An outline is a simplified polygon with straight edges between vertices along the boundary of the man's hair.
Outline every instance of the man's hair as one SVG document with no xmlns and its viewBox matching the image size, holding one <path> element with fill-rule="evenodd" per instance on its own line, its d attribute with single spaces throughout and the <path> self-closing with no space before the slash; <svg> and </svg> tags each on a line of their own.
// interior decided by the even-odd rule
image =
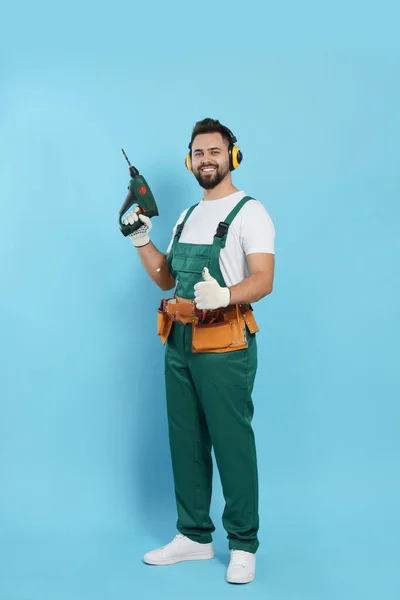
<svg viewBox="0 0 400 600">
<path fill-rule="evenodd" d="M 193 129 L 189 146 L 190 150 L 194 139 L 197 135 L 201 134 L 210 133 L 220 133 L 224 139 L 231 143 L 232 139 L 232 133 L 227 127 L 223 125 L 217 120 L 209 118 L 206 118 L 197 122 Z"/>
</svg>

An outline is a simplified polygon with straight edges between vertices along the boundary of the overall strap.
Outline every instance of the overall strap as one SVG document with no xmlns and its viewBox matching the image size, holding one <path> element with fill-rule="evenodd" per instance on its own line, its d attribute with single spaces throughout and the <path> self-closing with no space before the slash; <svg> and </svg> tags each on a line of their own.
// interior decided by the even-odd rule
<svg viewBox="0 0 400 600">
<path fill-rule="evenodd" d="M 241 209 L 249 200 L 255 199 L 249 196 L 245 196 L 234 208 L 229 214 L 225 220 L 219 223 L 216 233 L 214 236 L 214 240 L 213 244 L 217 246 L 220 249 L 224 248 L 226 243 L 226 239 L 229 227 L 236 216 Z"/>
<path fill-rule="evenodd" d="M 225 247 L 228 230 L 233 220 L 241 209 L 249 200 L 253 200 L 253 198 L 249 196 L 245 196 L 234 208 L 229 214 L 225 220 L 219 223 L 217 230 L 214 236 L 211 252 L 210 271 L 217 280 L 220 285 L 224 286 L 226 285 L 221 272 L 219 259 L 221 250 Z"/>
<path fill-rule="evenodd" d="M 175 235 L 173 241 L 171 249 L 167 257 L 167 263 L 170 270 L 172 273 L 172 259 L 181 234 L 183 229 L 184 225 L 197 205 L 197 203 L 187 210 L 186 214 L 183 220 L 177 227 Z"/>
<path fill-rule="evenodd" d="M 177 228 L 174 241 L 178 241 L 182 232 L 184 226 L 186 222 L 198 204 L 198 203 L 188 209 L 185 216 L 183 221 L 177 226 Z"/>
</svg>

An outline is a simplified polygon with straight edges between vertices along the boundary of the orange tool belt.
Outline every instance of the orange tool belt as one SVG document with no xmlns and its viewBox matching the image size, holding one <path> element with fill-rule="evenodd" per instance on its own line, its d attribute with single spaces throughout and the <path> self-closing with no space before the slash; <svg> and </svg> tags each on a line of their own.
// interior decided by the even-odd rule
<svg viewBox="0 0 400 600">
<path fill-rule="evenodd" d="M 157 327 L 157 333 L 164 345 L 167 340 L 174 322 L 185 325 L 192 324 L 192 352 L 227 352 L 247 348 L 248 344 L 245 331 L 246 327 L 250 333 L 257 333 L 259 329 L 254 317 L 252 308 L 250 304 L 238 304 L 214 310 L 201 310 L 196 307 L 194 300 L 189 300 L 177 296 L 172 299 L 162 299 L 158 310 Z"/>
</svg>

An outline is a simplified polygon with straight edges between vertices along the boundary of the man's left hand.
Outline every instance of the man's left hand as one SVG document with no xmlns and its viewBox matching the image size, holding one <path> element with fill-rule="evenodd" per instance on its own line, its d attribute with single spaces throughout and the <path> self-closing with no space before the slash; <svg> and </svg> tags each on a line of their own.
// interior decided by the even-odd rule
<svg viewBox="0 0 400 600">
<path fill-rule="evenodd" d="M 230 299 L 230 291 L 228 287 L 221 287 L 214 277 L 211 276 L 207 267 L 205 267 L 202 274 L 204 281 L 198 283 L 194 286 L 195 298 L 195 302 L 198 309 L 205 310 L 211 310 L 228 306 Z"/>
</svg>

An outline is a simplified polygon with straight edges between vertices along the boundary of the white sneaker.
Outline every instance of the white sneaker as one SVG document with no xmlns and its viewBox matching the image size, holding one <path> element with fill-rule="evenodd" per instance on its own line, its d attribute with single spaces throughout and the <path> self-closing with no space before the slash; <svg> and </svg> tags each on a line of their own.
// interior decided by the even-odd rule
<svg viewBox="0 0 400 600">
<path fill-rule="evenodd" d="M 183 561 L 194 560 L 199 560 L 210 559 L 214 557 L 213 542 L 204 544 L 193 541 L 182 534 L 178 534 L 170 543 L 158 549 L 149 552 L 144 555 L 143 559 L 145 563 L 153 565 L 168 565 Z"/>
<path fill-rule="evenodd" d="M 232 583 L 249 583 L 255 578 L 256 566 L 256 555 L 247 551 L 237 550 L 231 550 L 231 558 L 226 577 L 227 582 Z"/>
</svg>

